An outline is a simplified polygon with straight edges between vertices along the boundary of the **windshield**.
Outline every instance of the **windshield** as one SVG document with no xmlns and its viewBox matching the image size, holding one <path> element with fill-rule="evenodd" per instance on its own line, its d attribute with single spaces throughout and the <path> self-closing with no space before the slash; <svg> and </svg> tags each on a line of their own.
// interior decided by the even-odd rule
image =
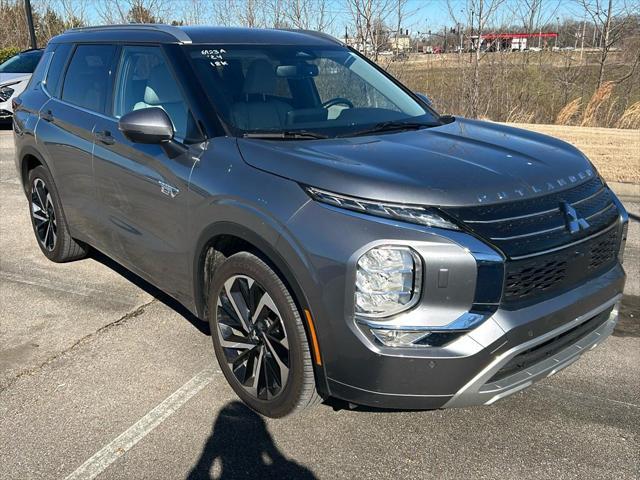
<svg viewBox="0 0 640 480">
<path fill-rule="evenodd" d="M 191 60 L 206 91 L 227 124 L 239 135 L 249 136 L 261 133 L 284 133 L 298 135 L 291 138 L 299 138 L 301 133 L 332 137 L 366 133 L 367 128 L 379 130 L 381 124 L 405 122 L 427 126 L 439 125 L 438 115 L 422 105 L 364 59 L 343 47 L 311 47 L 264 45 L 187 46 Z"/>
<path fill-rule="evenodd" d="M 33 73 L 43 53 L 40 49 L 39 51 L 24 52 L 16 55 L 10 58 L 0 65 L 0 73 Z"/>
</svg>

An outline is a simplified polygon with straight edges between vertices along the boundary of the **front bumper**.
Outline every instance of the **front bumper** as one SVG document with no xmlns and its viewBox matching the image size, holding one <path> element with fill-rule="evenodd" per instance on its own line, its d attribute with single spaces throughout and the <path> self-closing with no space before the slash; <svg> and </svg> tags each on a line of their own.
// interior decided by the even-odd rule
<svg viewBox="0 0 640 480">
<path fill-rule="evenodd" d="M 485 244 L 465 233 L 423 228 L 351 213 L 309 202 L 288 224 L 292 234 L 307 251 L 306 262 L 296 269 L 301 275 L 301 286 L 308 296 L 308 304 L 316 322 L 322 358 L 321 393 L 357 404 L 386 408 L 409 409 L 428 409 L 489 403 L 528 386 L 534 381 L 566 366 L 594 343 L 598 343 L 609 334 L 615 322 L 615 314 L 596 329 L 597 335 L 577 338 L 560 350 L 551 352 L 553 367 L 544 358 L 494 382 L 494 375 L 521 353 L 583 323 L 615 306 L 621 297 L 625 281 L 625 273 L 619 261 L 587 280 L 534 302 L 503 305 L 499 300 L 503 272 L 501 258 Z M 482 317 L 469 328 L 459 330 L 460 336 L 440 346 L 387 347 L 374 339 L 369 328 L 383 328 L 376 319 L 364 319 L 354 313 L 355 263 L 360 254 L 374 245 L 408 245 L 423 258 L 423 292 L 420 301 L 414 308 L 382 321 L 392 329 L 446 329 L 472 314 Z M 442 289 L 438 282 L 438 273 L 443 269 L 449 270 L 448 283 Z M 350 235 L 336 235 L 336 224 Z"/>
<path fill-rule="evenodd" d="M 361 368 L 353 369 L 353 373 L 359 378 L 357 384 L 331 378 L 327 379 L 332 395 L 353 403 L 384 408 L 415 409 L 427 409 L 487 405 L 521 390 L 541 379 L 552 375 L 573 363 L 583 354 L 603 342 L 612 332 L 616 324 L 618 312 L 617 306 L 622 297 L 625 276 L 621 266 L 617 265 L 611 271 L 569 292 L 544 302 L 516 311 L 499 310 L 479 327 L 453 343 L 445 357 L 439 351 L 407 353 L 392 357 L 368 344 L 368 354 L 363 350 L 358 352 Z M 551 341 L 599 317 L 604 317 L 594 328 L 577 337 L 573 341 L 532 364 L 510 370 L 510 374 L 495 380 L 496 374 L 517 357 Z"/>
<path fill-rule="evenodd" d="M 543 378 L 548 377 L 569 366 L 584 353 L 596 347 L 612 333 L 618 320 L 618 303 L 622 296 L 618 295 L 599 307 L 539 337 L 514 347 L 498 356 L 450 399 L 443 407 L 462 407 L 476 405 L 489 405 L 529 386 Z M 579 336 L 576 341 L 532 364 L 518 368 L 509 375 L 498 378 L 494 378 L 503 368 L 516 360 L 519 355 L 525 354 L 563 337 L 563 335 L 591 321 L 598 320 L 602 316 L 606 316 L 594 329 Z"/>
</svg>

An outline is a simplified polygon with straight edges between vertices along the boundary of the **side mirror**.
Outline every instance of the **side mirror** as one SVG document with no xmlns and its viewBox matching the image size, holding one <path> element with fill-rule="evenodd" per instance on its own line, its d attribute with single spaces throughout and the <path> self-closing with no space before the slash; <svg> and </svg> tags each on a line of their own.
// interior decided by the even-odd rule
<svg viewBox="0 0 640 480">
<path fill-rule="evenodd" d="M 429 106 L 431 107 L 433 104 L 432 100 L 426 95 L 421 93 L 417 93 L 416 91 L 415 95 L 418 97 Z"/>
<path fill-rule="evenodd" d="M 118 127 L 125 137 L 135 143 L 148 144 L 157 144 L 166 143 L 172 140 L 174 136 L 174 129 L 170 119 L 164 110 L 158 107 L 151 107 L 132 111 L 122 116 L 118 123 Z"/>
</svg>

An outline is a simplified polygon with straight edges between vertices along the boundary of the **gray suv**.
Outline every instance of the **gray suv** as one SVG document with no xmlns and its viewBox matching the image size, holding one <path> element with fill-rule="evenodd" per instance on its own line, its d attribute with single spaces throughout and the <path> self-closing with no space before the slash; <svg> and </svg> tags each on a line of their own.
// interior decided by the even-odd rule
<svg viewBox="0 0 640 480">
<path fill-rule="evenodd" d="M 612 333 L 625 280 L 622 259 L 628 221 L 626 211 L 586 157 L 574 147 L 553 138 L 497 124 L 438 115 L 426 97 L 410 91 L 370 61 L 334 38 L 316 32 L 227 28 L 131 25 L 74 29 L 51 40 L 27 90 L 14 102 L 16 165 L 28 199 L 34 231 L 43 254 L 56 263 L 80 259 L 92 248 L 102 251 L 177 300 L 210 325 L 214 349 L 222 371 L 239 397 L 264 416 L 280 417 L 330 397 L 358 405 L 402 409 L 425 409 L 490 404 L 562 369 Z"/>
</svg>

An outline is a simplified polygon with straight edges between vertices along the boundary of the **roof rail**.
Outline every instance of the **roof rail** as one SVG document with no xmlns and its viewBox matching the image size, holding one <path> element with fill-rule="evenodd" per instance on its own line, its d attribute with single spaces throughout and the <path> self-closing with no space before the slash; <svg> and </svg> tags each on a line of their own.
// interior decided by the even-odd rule
<svg viewBox="0 0 640 480">
<path fill-rule="evenodd" d="M 302 29 L 286 28 L 281 28 L 277 30 L 279 30 L 292 32 L 303 33 L 308 35 L 313 36 L 327 40 L 337 44 L 344 45 L 342 41 L 336 38 L 331 35 L 326 33 L 313 30 Z"/>
<path fill-rule="evenodd" d="M 192 41 L 185 31 L 175 26 L 163 24 L 153 24 L 132 23 L 128 24 L 120 24 L 84 27 L 80 27 L 67 30 L 65 33 L 73 33 L 97 31 L 106 31 L 114 29 L 139 30 L 150 30 L 162 32 L 172 36 L 181 43 L 186 44 L 192 43 Z"/>
</svg>

